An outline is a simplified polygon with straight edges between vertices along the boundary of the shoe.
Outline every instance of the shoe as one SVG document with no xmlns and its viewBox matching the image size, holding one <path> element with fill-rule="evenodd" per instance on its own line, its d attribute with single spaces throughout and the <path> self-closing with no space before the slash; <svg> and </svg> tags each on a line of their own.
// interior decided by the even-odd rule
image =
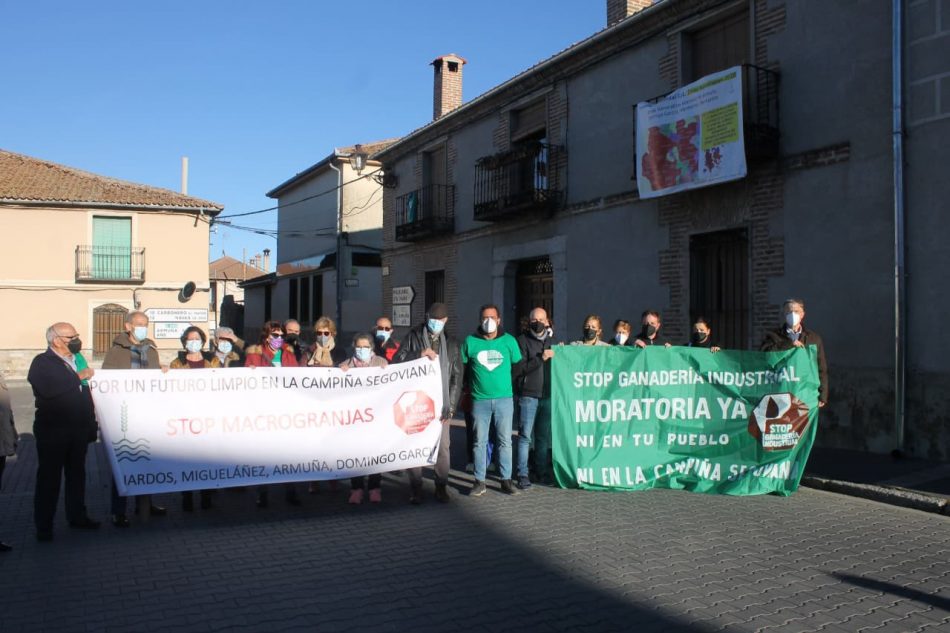
<svg viewBox="0 0 950 633">
<path fill-rule="evenodd" d="M 545 474 L 540 479 L 539 483 L 544 486 L 551 487 L 556 487 L 557 485 L 555 478 L 551 475 Z"/>
<path fill-rule="evenodd" d="M 358 505 L 362 503 L 363 499 L 364 493 L 363 489 L 356 489 L 352 490 L 347 503 L 354 505 Z"/>
<path fill-rule="evenodd" d="M 149 505 L 149 515 L 153 517 L 163 516 L 167 516 L 167 508 L 161 506 L 153 505 Z"/>
<path fill-rule="evenodd" d="M 127 528 L 131 525 L 128 519 L 125 515 L 121 514 L 117 514 L 112 517 L 111 521 L 113 525 L 118 528 Z"/>
<path fill-rule="evenodd" d="M 513 495 L 517 494 L 517 491 L 510 479 L 506 479 L 501 481 L 501 492 L 508 495 Z"/>
<path fill-rule="evenodd" d="M 88 517 L 84 517 L 83 519 L 76 521 L 70 521 L 69 524 L 70 527 L 76 529 L 82 529 L 91 530 L 98 529 L 102 523 L 95 521 Z"/>
<path fill-rule="evenodd" d="M 299 498 L 295 489 L 289 489 L 285 494 L 285 499 L 286 503 L 297 508 L 303 504 Z"/>
<path fill-rule="evenodd" d="M 470 462 L 466 464 L 465 468 L 465 472 L 470 473 L 474 473 L 474 463 Z"/>
<path fill-rule="evenodd" d="M 8 552 L 12 550 L 12 546 L 1 541 L 0 542 L 0 552 Z"/>
<path fill-rule="evenodd" d="M 193 512 L 194 508 L 193 499 L 192 493 L 188 492 L 183 495 L 182 500 L 182 510 L 185 512 Z"/>
<path fill-rule="evenodd" d="M 448 503 L 450 500 L 450 496 L 447 488 L 447 484 L 445 483 L 436 482 L 435 487 L 435 495 L 436 500 L 442 503 Z"/>
<path fill-rule="evenodd" d="M 381 489 L 378 488 L 374 489 L 369 489 L 369 501 L 372 503 L 381 503 L 382 500 Z"/>
<path fill-rule="evenodd" d="M 481 481 L 476 480 L 468 495 L 476 497 L 481 496 L 485 493 L 487 489 L 485 483 Z"/>
<path fill-rule="evenodd" d="M 532 484 L 528 476 L 519 476 L 516 485 L 519 490 L 527 490 L 531 488 Z"/>
<path fill-rule="evenodd" d="M 53 541 L 53 532 L 50 530 L 38 530 L 36 533 L 36 538 L 38 542 L 49 542 Z"/>
<path fill-rule="evenodd" d="M 419 505 L 423 502 L 422 487 L 423 486 L 419 485 L 417 486 L 411 486 L 410 496 L 409 503 L 413 505 Z"/>
<path fill-rule="evenodd" d="M 267 491 L 261 491 L 258 495 L 256 502 L 256 506 L 259 508 L 267 508 L 269 504 L 268 495 Z"/>
</svg>

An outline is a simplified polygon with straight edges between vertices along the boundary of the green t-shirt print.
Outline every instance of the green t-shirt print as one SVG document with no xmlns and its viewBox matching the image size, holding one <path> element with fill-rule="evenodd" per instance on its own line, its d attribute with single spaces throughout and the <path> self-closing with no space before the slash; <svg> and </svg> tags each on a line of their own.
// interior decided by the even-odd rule
<svg viewBox="0 0 950 633">
<path fill-rule="evenodd" d="M 461 353 L 463 362 L 471 373 L 471 392 L 474 400 L 483 400 L 509 397 L 513 396 L 511 373 L 512 365 L 520 361 L 522 356 L 515 337 L 505 333 L 493 339 L 486 339 L 473 335 L 468 336 L 463 343 Z"/>
</svg>

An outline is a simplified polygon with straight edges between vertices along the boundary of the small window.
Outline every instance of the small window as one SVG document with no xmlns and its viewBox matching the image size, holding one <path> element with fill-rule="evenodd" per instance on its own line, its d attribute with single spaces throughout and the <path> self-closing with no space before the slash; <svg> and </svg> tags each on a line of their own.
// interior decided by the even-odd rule
<svg viewBox="0 0 950 633">
<path fill-rule="evenodd" d="M 445 282 L 445 270 L 436 270 L 425 272 L 425 308 L 436 302 L 445 303 L 445 294 L 444 290 Z"/>
<path fill-rule="evenodd" d="M 743 11 L 724 18 L 688 34 L 689 68 L 686 74 L 688 81 L 694 81 L 704 76 L 735 66 L 749 63 L 750 33 L 749 12 Z"/>
<path fill-rule="evenodd" d="M 542 99 L 525 107 L 512 112 L 511 117 L 510 135 L 512 141 L 518 141 L 530 137 L 546 136 L 547 117 L 546 100 Z"/>
</svg>

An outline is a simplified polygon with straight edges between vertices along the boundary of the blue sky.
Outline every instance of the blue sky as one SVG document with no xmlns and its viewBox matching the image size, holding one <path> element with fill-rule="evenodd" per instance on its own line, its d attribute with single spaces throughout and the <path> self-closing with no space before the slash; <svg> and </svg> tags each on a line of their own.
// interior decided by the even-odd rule
<svg viewBox="0 0 950 633">
<path fill-rule="evenodd" d="M 468 101 L 533 64 L 604 27 L 605 0 L 480 1 L 467 3 L 366 0 L 362 2 L 274 1 L 65 2 L 0 0 L 0 148 L 113 177 L 179 190 L 181 155 L 190 157 L 189 194 L 225 204 L 225 215 L 274 206 L 265 192 L 330 153 L 334 147 L 404 135 L 431 119 L 432 58 L 454 52 L 469 60 L 464 72 L 464 99 Z M 275 239 L 219 227 L 212 238 L 211 259 L 226 253 L 238 258 L 276 246 Z M 247 225 L 276 228 L 276 211 L 241 219 Z"/>
</svg>

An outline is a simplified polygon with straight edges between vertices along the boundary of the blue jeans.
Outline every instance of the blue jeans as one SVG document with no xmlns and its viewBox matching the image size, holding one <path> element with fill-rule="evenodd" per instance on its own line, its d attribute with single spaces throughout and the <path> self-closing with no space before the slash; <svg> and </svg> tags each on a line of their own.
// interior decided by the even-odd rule
<svg viewBox="0 0 950 633">
<path fill-rule="evenodd" d="M 518 476 L 528 477 L 529 471 L 528 463 L 530 450 L 533 446 L 535 453 L 535 465 L 538 476 L 543 478 L 547 473 L 549 466 L 549 452 L 551 448 L 550 399 L 541 399 L 523 396 L 519 398 L 520 428 L 518 446 Z"/>
<path fill-rule="evenodd" d="M 512 463 L 512 447 L 511 438 L 514 407 L 513 398 L 507 397 L 497 399 L 477 400 L 473 402 L 473 411 L 475 432 L 474 455 L 474 473 L 477 481 L 484 481 L 486 476 L 487 446 L 490 425 L 493 417 L 496 429 L 496 446 L 501 476 L 503 480 L 511 479 Z"/>
</svg>

